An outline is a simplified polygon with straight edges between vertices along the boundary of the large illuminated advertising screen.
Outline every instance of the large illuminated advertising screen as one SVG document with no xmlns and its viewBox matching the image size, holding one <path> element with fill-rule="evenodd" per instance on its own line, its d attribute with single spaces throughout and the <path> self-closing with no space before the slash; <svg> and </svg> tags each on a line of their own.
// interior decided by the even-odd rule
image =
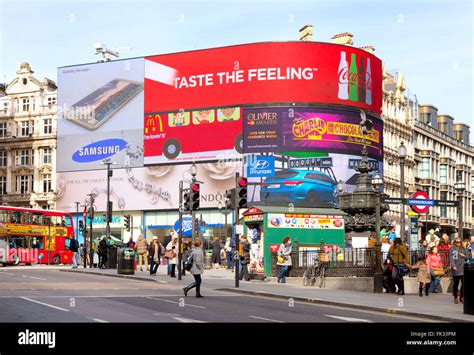
<svg viewBox="0 0 474 355">
<path fill-rule="evenodd" d="M 273 42 L 242 45 L 164 55 L 145 57 L 144 150 L 144 164 L 162 164 L 225 159 L 229 155 L 242 153 L 242 109 L 250 105 L 273 103 L 313 103 L 336 104 L 356 107 L 380 115 L 382 107 L 382 70 L 381 61 L 373 55 L 357 48 L 317 42 Z M 184 137 L 191 137 L 192 143 L 185 142 Z"/>
<path fill-rule="evenodd" d="M 143 167 L 143 122 L 142 118 L 144 97 L 144 58 L 81 65 L 58 68 L 58 103 L 57 122 L 58 136 L 57 172 L 94 170 L 106 168 L 100 163 L 105 159 L 109 158 L 115 163 L 114 168 Z"/>
<path fill-rule="evenodd" d="M 338 182 L 342 182 L 343 191 L 354 192 L 359 174 L 356 169 L 362 162 L 361 152 L 364 145 L 364 138 L 360 128 L 361 112 L 356 109 L 315 106 L 289 106 L 283 107 L 249 108 L 244 111 L 244 150 L 246 157 L 246 170 L 248 174 L 250 185 L 248 190 L 250 203 L 256 205 L 273 205 L 301 207 L 315 207 L 338 208 L 339 202 Z M 367 134 L 365 139 L 368 155 L 368 164 L 383 177 L 383 122 L 375 116 L 366 114 L 366 118 L 372 120 L 373 128 Z M 272 163 L 270 169 L 263 170 L 270 158 Z M 258 171 L 265 171 L 265 175 L 258 175 Z"/>
</svg>

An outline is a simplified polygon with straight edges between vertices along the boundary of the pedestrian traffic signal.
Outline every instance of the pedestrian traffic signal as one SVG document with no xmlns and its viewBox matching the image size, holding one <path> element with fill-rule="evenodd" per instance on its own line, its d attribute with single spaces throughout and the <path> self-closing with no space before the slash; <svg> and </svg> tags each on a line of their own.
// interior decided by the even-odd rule
<svg viewBox="0 0 474 355">
<path fill-rule="evenodd" d="M 82 220 L 80 220 L 79 223 L 79 229 L 82 234 L 84 234 L 84 224 Z"/>
<path fill-rule="evenodd" d="M 189 189 L 184 189 L 183 192 L 184 192 L 183 197 L 183 205 L 184 211 L 189 212 L 191 211 L 191 194 Z"/>
<path fill-rule="evenodd" d="M 127 232 L 131 231 L 130 230 L 130 221 L 131 215 L 129 214 L 125 215 L 124 216 L 124 225 L 126 229 Z"/>
<path fill-rule="evenodd" d="M 191 187 L 191 210 L 195 210 L 199 209 L 200 205 L 200 186 L 198 183 L 194 183 Z"/>
<path fill-rule="evenodd" d="M 236 200 L 237 198 L 236 205 L 239 208 L 247 208 L 247 178 L 243 177 L 237 177 Z"/>
<path fill-rule="evenodd" d="M 109 201 L 108 204 L 108 208 L 106 218 L 106 224 L 107 222 L 111 223 L 112 221 L 113 202 L 111 201 Z"/>
<path fill-rule="evenodd" d="M 231 190 L 226 190 L 225 197 L 225 204 L 227 209 L 234 209 L 235 207 L 235 189 L 229 189 Z"/>
<path fill-rule="evenodd" d="M 194 236 L 198 236 L 199 230 L 199 219 L 197 218 L 196 217 L 193 221 L 193 234 Z"/>
</svg>

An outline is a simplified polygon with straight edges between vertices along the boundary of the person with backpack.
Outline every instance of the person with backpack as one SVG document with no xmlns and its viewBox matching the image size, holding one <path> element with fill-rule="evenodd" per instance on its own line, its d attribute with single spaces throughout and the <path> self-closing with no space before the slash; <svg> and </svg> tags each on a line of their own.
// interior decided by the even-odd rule
<svg viewBox="0 0 474 355">
<path fill-rule="evenodd" d="M 137 251 L 138 257 L 138 261 L 140 269 L 140 271 L 143 271 L 142 265 L 144 260 L 144 262 L 146 266 L 146 271 L 149 271 L 148 260 L 148 243 L 145 237 L 144 237 L 142 233 L 141 233 L 138 238 L 136 244 Z"/>
<path fill-rule="evenodd" d="M 82 263 L 81 262 L 81 259 L 79 253 L 79 245 L 78 241 L 74 238 L 73 237 L 70 241 L 70 246 L 69 248 L 71 252 L 73 252 L 72 262 L 73 264 L 72 268 L 78 268 L 78 264 Z"/>
<path fill-rule="evenodd" d="M 150 276 L 152 275 L 156 275 L 160 262 L 162 255 L 162 250 L 163 246 L 158 242 L 158 238 L 157 236 L 153 236 L 152 243 L 151 241 L 149 253 L 150 257 Z"/>
</svg>

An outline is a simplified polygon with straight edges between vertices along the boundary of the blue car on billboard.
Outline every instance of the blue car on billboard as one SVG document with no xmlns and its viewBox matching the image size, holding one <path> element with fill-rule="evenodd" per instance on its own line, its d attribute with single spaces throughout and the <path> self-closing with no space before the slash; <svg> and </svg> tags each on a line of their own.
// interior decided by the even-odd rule
<svg viewBox="0 0 474 355">
<path fill-rule="evenodd" d="M 281 171 L 276 171 L 274 177 L 268 177 L 262 184 L 260 191 L 260 198 L 261 202 L 270 203 L 280 205 L 287 205 L 292 202 L 295 206 L 328 207 L 338 207 L 338 196 L 337 183 L 334 177 L 327 173 L 322 171 L 310 170 L 283 170 Z"/>
</svg>

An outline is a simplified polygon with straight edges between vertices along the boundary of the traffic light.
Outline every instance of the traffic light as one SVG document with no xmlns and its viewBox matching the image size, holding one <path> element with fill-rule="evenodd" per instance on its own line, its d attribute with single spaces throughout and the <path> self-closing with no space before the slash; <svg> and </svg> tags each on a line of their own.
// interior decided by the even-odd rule
<svg viewBox="0 0 474 355">
<path fill-rule="evenodd" d="M 127 232 L 131 231 L 130 230 L 130 216 L 131 218 L 130 214 L 126 214 L 128 215 L 124 215 L 124 225 L 126 229 Z"/>
<path fill-rule="evenodd" d="M 84 234 L 84 223 L 81 219 L 79 222 L 79 229 L 81 234 Z"/>
<path fill-rule="evenodd" d="M 193 183 L 191 187 L 191 210 L 194 210 L 192 211 L 199 209 L 200 205 L 200 185 L 197 183 Z"/>
<path fill-rule="evenodd" d="M 184 189 L 183 192 L 184 192 L 183 197 L 183 205 L 184 211 L 189 212 L 191 211 L 191 194 L 189 189 Z"/>
<path fill-rule="evenodd" d="M 234 209 L 235 207 L 235 189 L 230 189 L 232 190 L 226 190 L 225 199 L 225 204 L 227 209 Z"/>
<path fill-rule="evenodd" d="M 239 208 L 247 208 L 247 178 L 243 177 L 237 177 L 236 199 L 236 206 Z"/>
<path fill-rule="evenodd" d="M 198 236 L 199 230 L 199 219 L 197 218 L 196 217 L 193 221 L 193 234 L 194 236 Z"/>
<path fill-rule="evenodd" d="M 113 202 L 111 201 L 109 201 L 108 204 L 108 208 L 106 218 L 106 222 L 107 222 L 111 223 L 112 221 Z"/>
</svg>

